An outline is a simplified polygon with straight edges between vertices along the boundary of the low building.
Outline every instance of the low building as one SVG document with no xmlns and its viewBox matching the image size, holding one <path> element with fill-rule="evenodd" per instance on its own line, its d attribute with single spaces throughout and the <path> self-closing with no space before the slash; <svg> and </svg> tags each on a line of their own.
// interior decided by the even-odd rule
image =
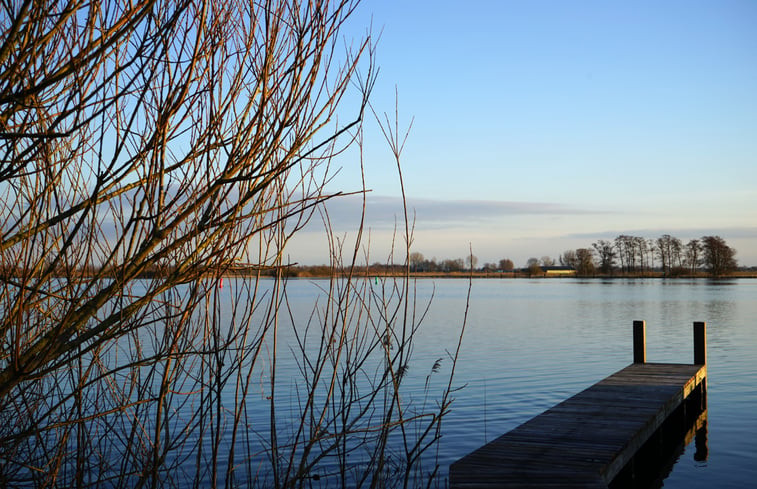
<svg viewBox="0 0 757 489">
<path fill-rule="evenodd" d="M 540 268 L 544 271 L 544 276 L 576 276 L 576 269 L 572 267 L 568 266 L 543 266 Z"/>
</svg>

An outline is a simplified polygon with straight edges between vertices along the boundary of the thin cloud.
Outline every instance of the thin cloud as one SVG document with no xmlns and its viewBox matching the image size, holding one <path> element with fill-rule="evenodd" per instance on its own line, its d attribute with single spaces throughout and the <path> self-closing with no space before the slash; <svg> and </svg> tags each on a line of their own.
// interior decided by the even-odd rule
<svg viewBox="0 0 757 489">
<path fill-rule="evenodd" d="M 416 199 L 407 199 L 408 218 L 415 221 L 416 229 L 435 229 L 456 226 L 468 226 L 484 224 L 505 217 L 536 215 L 573 215 L 606 214 L 606 211 L 576 208 L 557 203 L 541 202 Z M 403 219 L 402 197 L 379 196 L 367 194 L 365 206 L 367 226 L 376 229 L 387 229 L 392 228 Z M 363 199 L 359 196 L 348 196 L 330 200 L 326 205 L 330 220 L 334 229 L 353 229 L 359 222 Z"/>
</svg>

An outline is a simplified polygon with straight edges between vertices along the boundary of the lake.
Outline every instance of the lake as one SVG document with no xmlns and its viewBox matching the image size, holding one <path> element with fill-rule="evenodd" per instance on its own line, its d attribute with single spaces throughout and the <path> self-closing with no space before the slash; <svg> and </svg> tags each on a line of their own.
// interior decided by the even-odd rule
<svg viewBox="0 0 757 489">
<path fill-rule="evenodd" d="M 693 363 L 693 321 L 707 322 L 708 388 L 707 439 L 709 453 L 706 460 L 694 460 L 694 442 L 687 444 L 663 482 L 665 488 L 742 488 L 757 480 L 757 280 L 581 279 L 565 278 L 561 279 L 473 279 L 466 329 L 454 380 L 462 389 L 456 392 L 452 410 L 444 420 L 438 459 L 444 479 L 450 463 L 552 406 L 633 362 L 632 323 L 638 319 L 647 321 L 647 362 Z M 415 342 L 406 387 L 421 398 L 424 379 L 437 359 L 443 358 L 440 377 L 450 372 L 446 351 L 453 351 L 464 319 L 469 281 L 465 279 L 421 279 L 414 281 L 419 310 L 434 295 Z M 289 297 L 305 309 L 311 306 L 322 281 L 294 280 L 288 283 Z"/>
<path fill-rule="evenodd" d="M 707 436 L 709 455 L 706 461 L 694 461 L 694 443 L 689 443 L 664 481 L 664 488 L 744 487 L 757 480 L 757 280 L 669 280 L 661 279 L 605 280 L 555 279 L 539 280 L 485 279 L 473 281 L 467 327 L 454 381 L 466 387 L 458 392 L 451 412 L 444 422 L 444 433 L 439 454 L 444 466 L 632 362 L 632 320 L 647 320 L 647 362 L 692 363 L 693 354 L 692 322 L 707 321 L 708 399 Z M 418 280 L 418 296 L 429 296 L 435 287 L 435 296 L 416 346 L 414 364 L 422 365 L 439 356 L 440 347 L 451 348 L 463 319 L 468 280 Z"/>
<path fill-rule="evenodd" d="M 708 457 L 695 456 L 695 442 L 683 447 L 662 483 L 667 488 L 742 488 L 757 480 L 757 280 L 563 279 L 418 279 L 409 284 L 416 300 L 407 313 L 418 326 L 410 358 L 394 365 L 401 380 L 403 416 L 433 410 L 436 396 L 447 387 L 454 352 L 467 314 L 465 331 L 453 381 L 454 401 L 443 419 L 440 444 L 422 455 L 423 471 L 439 463 L 437 483 L 444 487 L 449 464 L 525 421 L 633 362 L 632 321 L 647 321 L 647 362 L 691 363 L 693 359 L 693 321 L 707 321 L 708 386 L 706 432 Z M 399 328 L 406 313 L 395 295 L 403 279 L 358 280 L 352 285 L 363 288 L 349 303 L 329 301 L 328 286 L 344 287 L 341 281 L 290 279 L 277 317 L 264 306 L 274 295 L 273 280 L 225 279 L 223 287 L 205 283 L 215 293 L 212 322 L 238 329 L 243 318 L 250 318 L 249 336 L 241 335 L 210 357 L 202 347 L 193 346 L 178 372 L 177 390 L 172 390 L 167 428 L 178 442 L 167 456 L 159 485 L 181 487 L 208 487 L 214 479 L 220 484 L 270 486 L 273 458 L 281 463 L 304 453 L 302 439 L 318 439 L 309 459 L 317 459 L 304 476 L 309 487 L 337 487 L 351 484 L 338 467 L 347 467 L 357 479 L 375 459 L 371 450 L 391 399 L 387 398 L 387 355 L 397 355 L 400 333 L 391 337 L 384 324 Z M 143 426 L 148 444 L 156 409 L 150 403 L 132 405 L 125 416 L 118 409 L 87 421 L 87 432 L 104 433 L 91 441 L 102 453 L 86 476 L 94 481 L 105 476 L 123 478 L 126 486 L 137 480 L 145 460 L 120 438 L 120 427 Z M 142 355 L 164 346 L 164 315 L 180 309 L 179 288 L 150 309 L 156 319 L 139 332 Z M 390 449 L 411 440 L 426 418 L 420 418 L 420 424 L 407 424 L 409 436 L 397 429 L 387 438 L 388 460 L 375 473 L 385 474 L 390 488 L 401 473 L 403 451 Z M 117 364 L 136 337 L 124 337 L 100 360 Z M 44 399 L 67 395 L 65 369 L 47 385 Z M 334 345 L 338 336 L 348 338 L 342 347 L 321 355 L 323 370 L 316 375 L 312 364 L 323 344 Z M 142 384 L 146 393 L 156 389 L 160 380 L 146 364 Z M 277 442 L 285 454 L 271 454 L 271 411 L 275 411 Z M 229 436 L 233 413 L 243 413 L 235 445 Z M 34 487 L 32 471 L 19 469 L 20 486 Z M 67 458 L 61 481 L 71 480 L 77 459 Z M 203 328 L 180 338 L 203 346 Z M 262 306 L 252 309 L 249 287 L 258 287 Z M 332 447 L 339 429 L 351 434 L 337 450 Z M 361 333 L 348 334 L 340 328 L 344 317 L 350 329 L 359 324 Z M 207 467 L 211 457 L 222 470 L 217 477 Z M 345 361 L 350 357 L 353 375 L 345 382 Z M 323 324 L 335 326 L 336 336 L 323 335 Z M 45 457 L 30 438 L 30 453 Z M 241 355 L 241 368 L 234 370 L 235 355 Z M 87 399 L 100 400 L 99 391 L 93 390 Z M 263 324 L 269 325 L 265 338 L 259 335 Z M 328 455 L 318 458 L 318 450 L 326 446 Z M 133 284 L 136 294 L 148 281 Z M 122 383 L 124 378 L 116 369 L 114 379 Z M 314 406 L 301 417 L 304 404 Z M 56 429 L 48 432 L 53 447 Z"/>
</svg>

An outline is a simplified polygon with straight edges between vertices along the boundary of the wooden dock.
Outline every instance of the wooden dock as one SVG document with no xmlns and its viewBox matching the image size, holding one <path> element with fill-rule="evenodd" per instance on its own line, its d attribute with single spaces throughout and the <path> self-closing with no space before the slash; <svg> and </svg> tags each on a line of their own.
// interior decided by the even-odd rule
<svg viewBox="0 0 757 489">
<path fill-rule="evenodd" d="M 455 462 L 450 466 L 450 487 L 455 488 L 551 488 L 608 488 L 621 471 L 628 472 L 639 450 L 672 419 L 693 410 L 701 411 L 704 407 L 706 391 L 706 364 L 705 323 L 694 323 L 694 365 L 646 363 L 644 321 L 634 321 L 634 363 L 539 415 Z"/>
</svg>

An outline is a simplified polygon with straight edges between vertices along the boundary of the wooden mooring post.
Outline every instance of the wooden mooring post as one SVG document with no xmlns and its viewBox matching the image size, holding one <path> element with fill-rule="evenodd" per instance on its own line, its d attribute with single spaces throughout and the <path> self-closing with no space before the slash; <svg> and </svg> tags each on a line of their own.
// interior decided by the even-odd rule
<svg viewBox="0 0 757 489">
<path fill-rule="evenodd" d="M 694 364 L 699 365 L 706 365 L 706 322 L 694 322 L 693 329 L 694 353 Z"/>
<path fill-rule="evenodd" d="M 645 321 L 633 321 L 634 363 L 548 410 L 453 463 L 450 467 L 450 487 L 455 488 L 541 488 L 545 487 L 582 488 L 606 488 L 623 484 L 621 478 L 635 478 L 648 458 L 645 454 L 650 445 L 659 446 L 662 438 L 675 431 L 669 427 L 683 425 L 680 419 L 706 419 L 706 326 L 704 322 L 694 322 L 694 364 L 647 363 L 645 347 Z"/>
<path fill-rule="evenodd" d="M 646 334 L 645 330 L 646 326 L 645 321 L 636 319 L 633 323 L 633 359 L 634 363 L 646 363 Z M 706 322 L 693 322 L 694 365 L 706 365 Z"/>
<path fill-rule="evenodd" d="M 645 321 L 641 320 L 637 320 L 633 322 L 633 359 L 634 363 L 646 363 L 646 342 Z"/>
</svg>

